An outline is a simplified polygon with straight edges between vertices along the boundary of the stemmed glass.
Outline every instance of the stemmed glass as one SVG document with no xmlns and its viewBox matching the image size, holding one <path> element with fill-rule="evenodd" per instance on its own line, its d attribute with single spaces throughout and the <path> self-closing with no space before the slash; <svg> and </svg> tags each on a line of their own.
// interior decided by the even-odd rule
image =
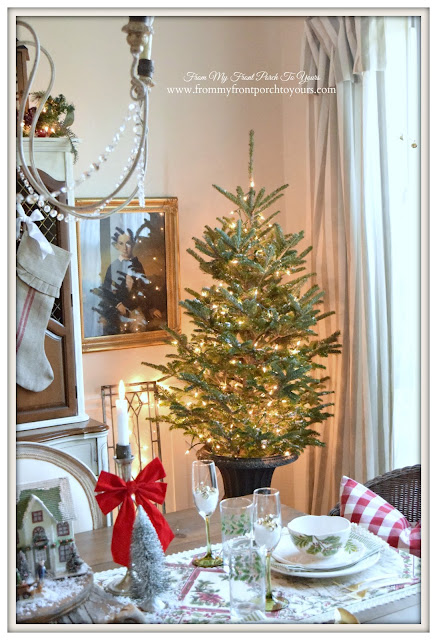
<svg viewBox="0 0 437 640">
<path fill-rule="evenodd" d="M 215 464 L 210 460 L 192 461 L 192 489 L 194 501 L 197 509 L 200 516 L 205 519 L 207 545 L 205 557 L 195 558 L 191 561 L 195 566 L 206 567 L 212 567 L 221 566 L 223 562 L 222 558 L 218 556 L 213 556 L 211 548 L 210 535 L 210 517 L 214 512 L 217 506 L 219 496 Z"/>
<path fill-rule="evenodd" d="M 280 540 L 282 531 L 280 495 L 278 490 L 273 488 L 260 488 L 255 490 L 253 494 L 254 504 L 254 511 L 253 515 L 254 519 L 253 533 L 257 545 L 265 549 L 266 557 L 266 605 L 265 610 L 269 612 L 279 610 L 288 606 L 288 600 L 282 597 L 273 594 L 271 582 L 271 558 L 272 552 L 276 547 Z"/>
</svg>

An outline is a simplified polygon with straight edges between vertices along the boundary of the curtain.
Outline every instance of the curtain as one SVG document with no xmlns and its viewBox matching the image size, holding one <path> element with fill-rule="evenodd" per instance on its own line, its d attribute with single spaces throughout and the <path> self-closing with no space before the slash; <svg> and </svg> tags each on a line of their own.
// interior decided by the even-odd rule
<svg viewBox="0 0 437 640">
<path fill-rule="evenodd" d="M 299 474 L 308 484 L 305 504 L 299 506 L 309 513 L 326 513 L 337 502 L 340 479 L 343 473 L 363 482 L 391 468 L 393 397 L 392 337 L 390 308 L 391 288 L 391 266 L 390 225 L 387 184 L 387 153 L 384 76 L 385 60 L 385 17 L 313 17 L 306 20 L 302 67 L 308 76 L 318 76 L 311 84 L 314 94 L 309 97 L 309 148 L 310 216 L 308 228 L 312 246 L 312 270 L 316 272 L 316 281 L 325 292 L 324 311 L 334 310 L 335 314 L 324 321 L 319 328 L 320 336 L 327 335 L 339 328 L 341 332 L 342 354 L 328 358 L 329 388 L 333 389 L 334 415 L 319 428 L 326 447 L 306 450 Z M 334 86 L 336 93 L 327 91 Z"/>
</svg>

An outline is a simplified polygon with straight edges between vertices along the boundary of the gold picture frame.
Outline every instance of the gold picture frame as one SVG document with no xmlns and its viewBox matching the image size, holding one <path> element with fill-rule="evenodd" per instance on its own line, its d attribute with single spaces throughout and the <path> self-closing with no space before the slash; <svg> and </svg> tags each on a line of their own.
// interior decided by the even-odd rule
<svg viewBox="0 0 437 640">
<path fill-rule="evenodd" d="M 142 208 L 136 198 L 120 211 L 102 220 L 81 220 L 77 222 L 77 243 L 81 308 L 82 352 L 91 352 L 163 344 L 169 335 L 161 326 L 166 325 L 179 332 L 181 320 L 179 302 L 180 294 L 179 263 L 178 199 L 174 197 L 162 198 L 147 198 Z M 100 198 L 76 198 L 77 205 L 94 205 Z M 109 202 L 108 207 L 113 208 L 121 204 L 124 199 L 118 198 Z"/>
</svg>

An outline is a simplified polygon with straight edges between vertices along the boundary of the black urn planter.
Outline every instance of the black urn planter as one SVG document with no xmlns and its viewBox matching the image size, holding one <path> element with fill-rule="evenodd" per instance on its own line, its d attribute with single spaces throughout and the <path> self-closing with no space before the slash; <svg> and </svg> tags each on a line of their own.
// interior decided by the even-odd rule
<svg viewBox="0 0 437 640">
<path fill-rule="evenodd" d="M 270 487 L 274 471 L 277 467 L 292 463 L 297 460 L 298 455 L 290 456 L 284 456 L 280 455 L 261 458 L 235 458 L 210 454 L 205 451 L 201 450 L 198 455 L 199 459 L 213 459 L 220 472 L 223 479 L 225 498 L 235 497 L 252 494 L 255 489 L 263 487 Z"/>
</svg>

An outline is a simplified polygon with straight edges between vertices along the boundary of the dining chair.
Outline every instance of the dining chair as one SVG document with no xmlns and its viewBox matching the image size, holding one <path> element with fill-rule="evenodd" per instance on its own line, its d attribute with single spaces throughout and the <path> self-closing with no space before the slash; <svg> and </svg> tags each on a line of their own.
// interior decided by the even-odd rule
<svg viewBox="0 0 437 640">
<path fill-rule="evenodd" d="M 412 525 L 421 519 L 421 465 L 417 464 L 390 471 L 378 476 L 364 483 L 365 486 L 388 502 L 405 516 Z M 340 515 L 340 502 L 330 510 L 329 515 Z"/>
<path fill-rule="evenodd" d="M 46 444 L 27 442 L 22 441 L 17 444 L 16 453 L 16 486 L 31 484 L 62 477 L 67 477 L 69 481 L 76 518 L 74 522 L 74 529 L 75 533 L 96 529 L 106 526 L 107 521 L 100 510 L 95 499 L 94 489 L 97 480 L 91 469 L 79 460 L 64 451 L 56 449 Z"/>
</svg>

